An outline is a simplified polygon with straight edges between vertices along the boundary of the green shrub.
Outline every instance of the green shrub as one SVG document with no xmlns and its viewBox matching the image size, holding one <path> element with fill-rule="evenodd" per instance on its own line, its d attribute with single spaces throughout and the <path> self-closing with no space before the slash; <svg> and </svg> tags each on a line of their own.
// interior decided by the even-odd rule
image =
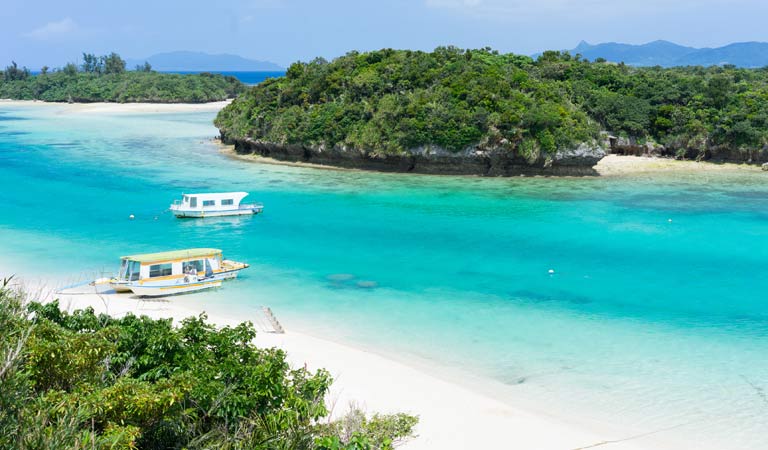
<svg viewBox="0 0 768 450">
<path fill-rule="evenodd" d="M 128 315 L 119 319 L 95 314 L 92 308 L 63 314 L 56 301 L 45 305 L 25 302 L 23 293 L 10 287 L 7 280 L 0 288 L 0 450 L 54 448 L 89 449 L 304 449 L 325 448 L 318 442 L 343 428 L 321 423 L 328 413 L 323 399 L 332 380 L 325 370 L 290 369 L 281 350 L 256 348 L 252 343 L 256 331 L 250 323 L 217 329 L 202 315 L 186 319 L 176 328 L 169 321 Z M 360 436 L 376 448 L 388 448 L 389 443 L 410 434 L 416 419 L 402 415 L 391 419 L 386 416 L 372 416 Z"/>
<path fill-rule="evenodd" d="M 225 100 L 236 96 L 245 91 L 245 86 L 234 77 L 215 74 L 183 74 L 160 73 L 148 71 L 121 71 L 118 62 L 113 62 L 102 72 L 96 71 L 80 72 L 73 66 L 69 66 L 65 69 L 23 78 L 0 79 L 0 98 L 27 100 L 42 100 L 52 102 L 114 102 L 199 103 Z"/>
</svg>

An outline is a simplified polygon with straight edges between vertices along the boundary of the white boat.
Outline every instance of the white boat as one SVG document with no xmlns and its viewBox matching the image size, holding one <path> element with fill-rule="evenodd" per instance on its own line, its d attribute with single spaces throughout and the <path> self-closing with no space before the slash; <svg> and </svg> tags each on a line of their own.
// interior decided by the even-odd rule
<svg viewBox="0 0 768 450">
<path fill-rule="evenodd" d="M 260 214 L 263 210 L 263 205 L 260 203 L 242 203 L 242 200 L 249 195 L 247 192 L 229 192 L 227 193 L 211 193 L 183 194 L 182 200 L 175 200 L 170 209 L 177 218 L 197 218 L 229 216 Z"/>
<path fill-rule="evenodd" d="M 174 295 L 198 291 L 211 288 L 220 287 L 222 283 L 221 279 L 206 278 L 204 279 L 199 279 L 195 276 L 177 280 L 175 283 L 143 285 L 130 285 L 130 290 L 136 295 L 144 297 L 153 297 Z"/>
<path fill-rule="evenodd" d="M 183 284 L 193 284 L 211 281 L 221 281 L 235 278 L 240 270 L 248 268 L 248 264 L 224 259 L 221 249 L 209 248 L 194 248 L 181 250 L 125 256 L 121 257 L 121 266 L 117 277 L 110 280 L 110 285 L 116 292 L 134 292 L 142 296 L 134 289 L 175 286 Z M 205 285 L 205 287 L 195 286 L 190 286 L 204 289 L 212 286 Z M 168 292 L 174 290 L 169 288 Z"/>
</svg>

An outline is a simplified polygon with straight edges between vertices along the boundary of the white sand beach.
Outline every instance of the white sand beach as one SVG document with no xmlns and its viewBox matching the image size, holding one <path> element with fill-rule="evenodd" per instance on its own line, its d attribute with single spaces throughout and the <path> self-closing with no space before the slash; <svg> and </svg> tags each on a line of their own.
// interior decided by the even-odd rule
<svg viewBox="0 0 768 450">
<path fill-rule="evenodd" d="M 669 173 L 676 172 L 704 173 L 721 172 L 762 172 L 760 165 L 687 161 L 656 157 L 635 156 L 608 154 L 594 167 L 601 176 L 617 176 L 637 174 Z"/>
<path fill-rule="evenodd" d="M 206 103 L 113 103 L 107 102 L 85 103 L 66 103 L 46 102 L 34 100 L 10 100 L 0 99 L 0 106 L 31 106 L 56 108 L 60 113 L 107 114 L 163 113 L 186 112 L 203 112 L 207 111 L 214 112 L 218 111 L 231 102 L 230 100 Z"/>
<path fill-rule="evenodd" d="M 421 370 L 371 352 L 288 329 L 284 334 L 259 332 L 255 341 L 258 346 L 281 348 L 286 351 L 290 363 L 295 367 L 306 366 L 310 369 L 326 368 L 335 380 L 327 399 L 334 416 L 344 415 L 352 402 L 367 411 L 384 413 L 405 412 L 418 415 L 417 436 L 399 447 L 406 449 L 502 449 L 561 450 L 603 447 L 625 450 L 660 449 L 658 442 L 642 442 L 650 436 L 641 432 L 618 431 L 594 424 L 577 423 L 522 409 Z M 129 294 L 103 294 L 89 293 L 95 288 L 87 286 L 58 293 L 40 278 L 30 284 L 17 277 L 15 282 L 46 301 L 58 298 L 62 309 L 72 310 L 90 307 L 117 317 L 130 313 L 158 318 L 171 318 L 175 321 L 204 312 L 185 305 L 183 296 L 160 299 L 140 299 Z M 204 294 L 197 294 L 196 300 L 202 299 L 210 321 L 220 326 L 233 325 L 247 320 L 260 321 L 255 317 L 228 317 L 225 312 L 216 311 L 216 304 L 205 304 Z"/>
</svg>

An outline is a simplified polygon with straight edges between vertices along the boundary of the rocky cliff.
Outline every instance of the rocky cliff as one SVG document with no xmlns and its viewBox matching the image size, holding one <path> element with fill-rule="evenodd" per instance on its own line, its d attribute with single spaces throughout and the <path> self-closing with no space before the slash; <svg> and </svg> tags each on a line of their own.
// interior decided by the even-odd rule
<svg viewBox="0 0 768 450">
<path fill-rule="evenodd" d="M 605 151 L 598 146 L 581 145 L 576 148 L 530 159 L 526 158 L 512 150 L 498 148 L 470 147 L 460 152 L 451 152 L 435 146 L 425 146 L 398 154 L 383 154 L 337 145 L 333 147 L 280 144 L 251 139 L 231 139 L 222 130 L 221 137 L 222 143 L 234 145 L 237 154 L 254 154 L 281 161 L 310 163 L 338 167 L 391 172 L 434 174 L 499 176 L 536 175 L 569 176 L 584 176 L 599 175 L 593 167 L 606 155 Z"/>
</svg>

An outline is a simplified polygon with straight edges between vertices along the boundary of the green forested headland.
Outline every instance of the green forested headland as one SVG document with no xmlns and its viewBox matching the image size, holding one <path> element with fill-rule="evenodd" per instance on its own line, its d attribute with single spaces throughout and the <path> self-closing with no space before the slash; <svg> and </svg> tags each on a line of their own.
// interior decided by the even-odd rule
<svg viewBox="0 0 768 450">
<path fill-rule="evenodd" d="M 637 68 L 602 61 L 588 62 L 567 53 L 546 52 L 536 60 L 526 56 L 498 53 L 489 49 L 471 50 L 441 47 L 432 52 L 387 49 L 365 53 L 351 52 L 330 62 L 321 59 L 292 65 L 284 78 L 270 79 L 249 90 L 221 111 L 214 122 L 228 141 L 253 141 L 331 148 L 335 146 L 393 155 L 407 153 L 424 146 L 436 146 L 455 153 L 471 148 L 497 149 L 533 159 L 586 143 L 605 142 L 604 131 L 637 143 L 663 146 L 667 154 L 691 157 L 706 157 L 707 153 L 719 149 L 738 152 L 763 152 L 768 142 L 768 69 L 739 69 L 732 67 Z"/>
<path fill-rule="evenodd" d="M 119 319 L 95 314 L 92 309 L 63 313 L 56 302 L 47 304 L 27 303 L 23 292 L 11 287 L 8 279 L 0 281 L 0 450 L 72 449 L 77 450 L 259 449 L 326 450 L 366 450 L 391 449 L 395 442 L 410 436 L 417 418 L 403 414 L 366 416 L 356 408 L 340 420 L 329 422 L 325 398 L 331 379 L 326 370 L 311 372 L 303 368 L 290 368 L 283 350 L 258 348 L 252 342 L 256 332 L 250 323 L 218 329 L 206 321 L 205 316 L 187 318 L 177 328 L 169 321 L 128 315 Z"/>
<path fill-rule="evenodd" d="M 32 75 L 28 69 L 19 67 L 13 63 L 0 72 L 0 98 L 22 100 L 39 100 L 51 102 L 108 102 L 199 103 L 224 100 L 234 97 L 245 90 L 245 86 L 234 77 L 208 73 L 192 74 L 174 74 L 153 72 L 149 64 L 145 64 L 130 71 L 126 70 L 125 63 L 116 53 L 99 57 L 91 54 L 83 54 L 84 63 L 79 66 L 71 63 L 62 68 L 51 71 L 46 66 L 38 75 Z"/>
</svg>

